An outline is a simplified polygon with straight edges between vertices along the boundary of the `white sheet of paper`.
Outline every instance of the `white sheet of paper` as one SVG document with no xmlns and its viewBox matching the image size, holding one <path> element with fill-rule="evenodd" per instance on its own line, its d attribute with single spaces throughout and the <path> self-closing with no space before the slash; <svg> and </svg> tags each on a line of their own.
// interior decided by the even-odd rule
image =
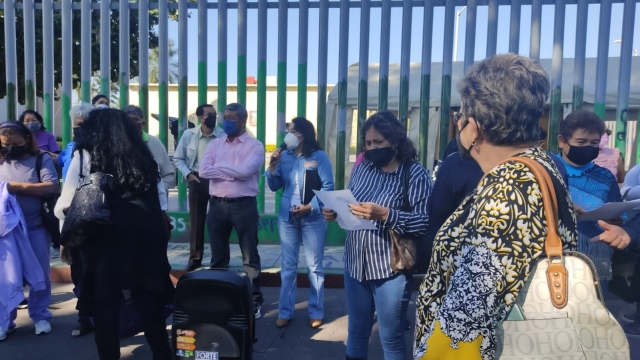
<svg viewBox="0 0 640 360">
<path fill-rule="evenodd" d="M 319 199 L 324 205 L 337 213 L 336 221 L 341 228 L 352 231 L 359 230 L 372 230 L 377 228 L 372 221 L 358 218 L 353 215 L 349 210 L 348 205 L 358 203 L 349 189 L 345 190 L 331 191 L 322 191 L 314 190 L 314 191 Z"/>
<path fill-rule="evenodd" d="M 635 200 L 633 201 L 608 203 L 604 205 L 597 209 L 585 213 L 577 220 L 584 221 L 610 220 L 623 214 L 624 213 L 640 206 L 640 200 Z"/>
</svg>

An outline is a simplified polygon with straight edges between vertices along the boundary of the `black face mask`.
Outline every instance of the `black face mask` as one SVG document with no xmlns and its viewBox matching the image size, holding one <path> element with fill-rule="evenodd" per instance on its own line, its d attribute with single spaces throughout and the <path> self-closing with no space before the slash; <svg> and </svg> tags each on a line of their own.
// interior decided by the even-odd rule
<svg viewBox="0 0 640 360">
<path fill-rule="evenodd" d="M 21 145 L 23 146 L 13 146 L 1 147 L 0 152 L 4 155 L 5 159 L 10 160 L 17 160 L 21 159 L 24 155 L 26 153 L 27 149 L 26 145 Z"/>
<path fill-rule="evenodd" d="M 207 117 L 204 122 L 205 126 L 210 129 L 214 129 L 216 125 L 216 116 L 212 114 Z"/>
<path fill-rule="evenodd" d="M 457 135 L 456 138 L 458 151 L 463 159 L 465 159 L 469 160 L 473 159 L 471 155 L 470 156 L 470 151 L 471 145 L 469 148 L 465 148 L 461 140 L 461 133 L 462 129 L 460 130 L 459 130 Z M 463 127 L 464 130 L 464 126 L 467 126 L 465 124 Z"/>
<path fill-rule="evenodd" d="M 582 166 L 586 165 L 596 159 L 599 154 L 599 148 L 597 147 L 586 145 L 588 146 L 575 146 L 569 145 L 569 151 L 565 154 L 569 160 L 577 165 Z"/>
<path fill-rule="evenodd" d="M 383 147 L 385 148 L 380 148 L 368 150 L 365 153 L 365 158 L 373 163 L 377 168 L 381 168 L 389 164 L 394 157 L 396 153 L 396 151 L 390 147 Z"/>
<path fill-rule="evenodd" d="M 79 138 L 81 131 L 79 127 L 75 128 L 73 128 L 73 141 L 75 142 Z"/>
</svg>

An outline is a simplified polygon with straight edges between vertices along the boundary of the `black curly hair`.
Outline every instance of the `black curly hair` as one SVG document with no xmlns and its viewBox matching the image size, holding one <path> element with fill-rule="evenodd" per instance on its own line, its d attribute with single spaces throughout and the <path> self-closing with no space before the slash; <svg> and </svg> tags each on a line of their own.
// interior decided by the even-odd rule
<svg viewBox="0 0 640 360">
<path fill-rule="evenodd" d="M 407 137 L 406 132 L 401 123 L 391 111 L 382 111 L 376 113 L 369 117 L 363 125 L 360 131 L 361 133 L 362 143 L 365 143 L 366 132 L 372 127 L 376 130 L 387 140 L 396 146 L 397 146 L 397 158 L 403 163 L 414 161 L 417 159 L 417 151 L 411 140 Z"/>
<path fill-rule="evenodd" d="M 160 179 L 158 166 L 133 121 L 121 110 L 113 109 L 102 109 L 91 112 L 80 128 L 76 141 L 75 149 L 80 151 L 85 150 L 90 154 L 92 171 L 112 174 L 122 189 L 136 195 L 148 194 L 157 191 L 157 184 Z"/>
</svg>

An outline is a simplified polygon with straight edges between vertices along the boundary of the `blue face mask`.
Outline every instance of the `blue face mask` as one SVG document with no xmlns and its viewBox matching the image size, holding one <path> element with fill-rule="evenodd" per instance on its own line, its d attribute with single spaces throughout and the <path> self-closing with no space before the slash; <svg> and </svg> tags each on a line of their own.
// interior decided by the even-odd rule
<svg viewBox="0 0 640 360">
<path fill-rule="evenodd" d="M 224 119 L 223 124 L 223 128 L 225 133 L 229 136 L 235 136 L 238 132 L 237 126 L 237 122 L 236 121 Z"/>
</svg>

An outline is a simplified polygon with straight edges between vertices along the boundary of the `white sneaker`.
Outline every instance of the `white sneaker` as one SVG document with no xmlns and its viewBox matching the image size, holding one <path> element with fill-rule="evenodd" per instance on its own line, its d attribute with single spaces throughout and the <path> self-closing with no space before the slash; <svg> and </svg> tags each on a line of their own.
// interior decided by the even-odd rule
<svg viewBox="0 0 640 360">
<path fill-rule="evenodd" d="M 47 320 L 40 320 L 42 321 L 38 321 L 35 325 L 35 334 L 37 335 L 50 333 L 52 330 L 52 328 L 50 324 Z"/>
</svg>

